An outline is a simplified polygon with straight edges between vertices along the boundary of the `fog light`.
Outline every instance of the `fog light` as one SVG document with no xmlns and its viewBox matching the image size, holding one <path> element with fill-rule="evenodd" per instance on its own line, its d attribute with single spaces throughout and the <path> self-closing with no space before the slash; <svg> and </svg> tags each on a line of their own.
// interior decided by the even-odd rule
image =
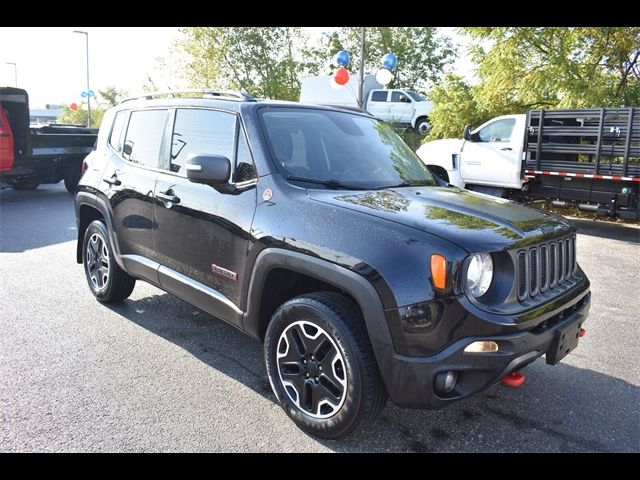
<svg viewBox="0 0 640 480">
<path fill-rule="evenodd" d="M 445 372 L 442 372 L 437 375 L 435 381 L 435 386 L 436 390 L 440 393 L 450 393 L 454 388 L 456 384 L 458 375 L 456 371 L 449 371 Z"/>
<path fill-rule="evenodd" d="M 464 350 L 465 353 L 486 353 L 497 352 L 499 348 L 497 343 L 493 341 L 477 341 L 468 345 Z"/>
</svg>

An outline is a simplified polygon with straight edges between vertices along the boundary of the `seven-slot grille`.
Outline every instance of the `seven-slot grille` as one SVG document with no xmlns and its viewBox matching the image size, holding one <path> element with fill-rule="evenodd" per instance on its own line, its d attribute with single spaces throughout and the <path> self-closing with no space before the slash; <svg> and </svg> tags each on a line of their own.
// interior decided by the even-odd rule
<svg viewBox="0 0 640 480">
<path fill-rule="evenodd" d="M 518 300 L 523 300 L 560 285 L 569 280 L 577 268 L 575 248 L 575 236 L 561 239 L 534 246 L 518 251 L 516 255 L 517 281 Z"/>
</svg>

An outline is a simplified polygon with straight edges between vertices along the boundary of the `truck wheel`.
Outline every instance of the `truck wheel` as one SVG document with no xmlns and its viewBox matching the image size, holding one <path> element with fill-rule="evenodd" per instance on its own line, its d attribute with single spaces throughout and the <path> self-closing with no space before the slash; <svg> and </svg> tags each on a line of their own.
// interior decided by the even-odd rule
<svg viewBox="0 0 640 480">
<path fill-rule="evenodd" d="M 40 183 L 36 181 L 30 180 L 23 180 L 15 182 L 12 186 L 13 190 L 24 191 L 31 191 L 37 189 Z"/>
<path fill-rule="evenodd" d="M 90 289 L 99 302 L 112 303 L 124 300 L 131 294 L 135 285 L 135 280 L 119 267 L 113 256 L 113 250 L 108 239 L 107 229 L 101 220 L 95 220 L 90 224 L 85 232 L 83 242 L 83 262 L 85 273 Z"/>
<path fill-rule="evenodd" d="M 70 194 L 75 194 L 76 188 L 79 182 L 82 175 L 82 163 L 72 163 L 66 170 L 64 176 L 64 183 L 65 187 Z"/>
<path fill-rule="evenodd" d="M 344 437 L 358 427 L 375 418 L 384 406 L 387 397 L 364 326 L 362 315 L 355 304 L 343 296 L 332 292 L 317 292 L 296 297 L 281 305 L 273 315 L 265 336 L 265 363 L 271 386 L 281 406 L 299 428 L 318 437 L 332 439 Z"/>
<path fill-rule="evenodd" d="M 422 117 L 417 120 L 415 125 L 415 129 L 420 135 L 425 136 L 430 132 L 431 128 L 428 119 L 424 117 Z"/>
</svg>

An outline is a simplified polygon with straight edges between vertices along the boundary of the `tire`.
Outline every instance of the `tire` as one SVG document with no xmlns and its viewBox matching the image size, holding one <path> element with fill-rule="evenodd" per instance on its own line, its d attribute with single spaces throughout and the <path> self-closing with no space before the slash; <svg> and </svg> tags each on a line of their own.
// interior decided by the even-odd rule
<svg viewBox="0 0 640 480">
<path fill-rule="evenodd" d="M 21 191 L 31 191 L 37 189 L 37 188 L 40 184 L 39 182 L 31 180 L 20 180 L 13 184 L 12 187 L 14 190 Z"/>
<path fill-rule="evenodd" d="M 358 307 L 344 296 L 331 292 L 317 292 L 296 297 L 281 305 L 273 315 L 265 336 L 265 364 L 272 388 L 280 405 L 297 426 L 309 434 L 326 439 L 342 438 L 375 418 L 385 405 L 387 397 L 364 326 L 364 321 Z"/>
<path fill-rule="evenodd" d="M 416 121 L 415 128 L 416 132 L 423 136 L 424 136 L 428 135 L 431 129 L 431 127 L 427 118 L 423 117 L 421 117 Z"/>
<path fill-rule="evenodd" d="M 114 259 L 113 251 L 106 228 L 103 222 L 95 219 L 87 228 L 84 234 L 82 255 L 85 274 L 90 289 L 98 301 L 105 303 L 113 303 L 121 301 L 130 296 L 135 285 L 135 279 L 122 270 Z M 91 243 L 91 250 L 88 249 Z"/>
<path fill-rule="evenodd" d="M 65 187 L 70 194 L 75 194 L 76 188 L 79 182 L 82 175 L 82 162 L 70 164 L 66 170 L 64 176 L 64 183 Z"/>
</svg>

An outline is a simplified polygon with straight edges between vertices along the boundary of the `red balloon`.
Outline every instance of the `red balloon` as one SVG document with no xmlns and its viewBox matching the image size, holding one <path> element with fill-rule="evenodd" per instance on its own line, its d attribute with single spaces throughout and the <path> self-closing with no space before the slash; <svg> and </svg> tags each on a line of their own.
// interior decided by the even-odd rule
<svg viewBox="0 0 640 480">
<path fill-rule="evenodd" d="M 76 111 L 78 109 L 78 105 L 74 102 L 75 103 L 70 104 L 70 109 L 74 111 Z"/>
<path fill-rule="evenodd" d="M 336 71 L 334 77 L 335 82 L 339 85 L 344 85 L 349 82 L 350 76 L 349 71 L 342 67 L 339 67 Z"/>
</svg>

